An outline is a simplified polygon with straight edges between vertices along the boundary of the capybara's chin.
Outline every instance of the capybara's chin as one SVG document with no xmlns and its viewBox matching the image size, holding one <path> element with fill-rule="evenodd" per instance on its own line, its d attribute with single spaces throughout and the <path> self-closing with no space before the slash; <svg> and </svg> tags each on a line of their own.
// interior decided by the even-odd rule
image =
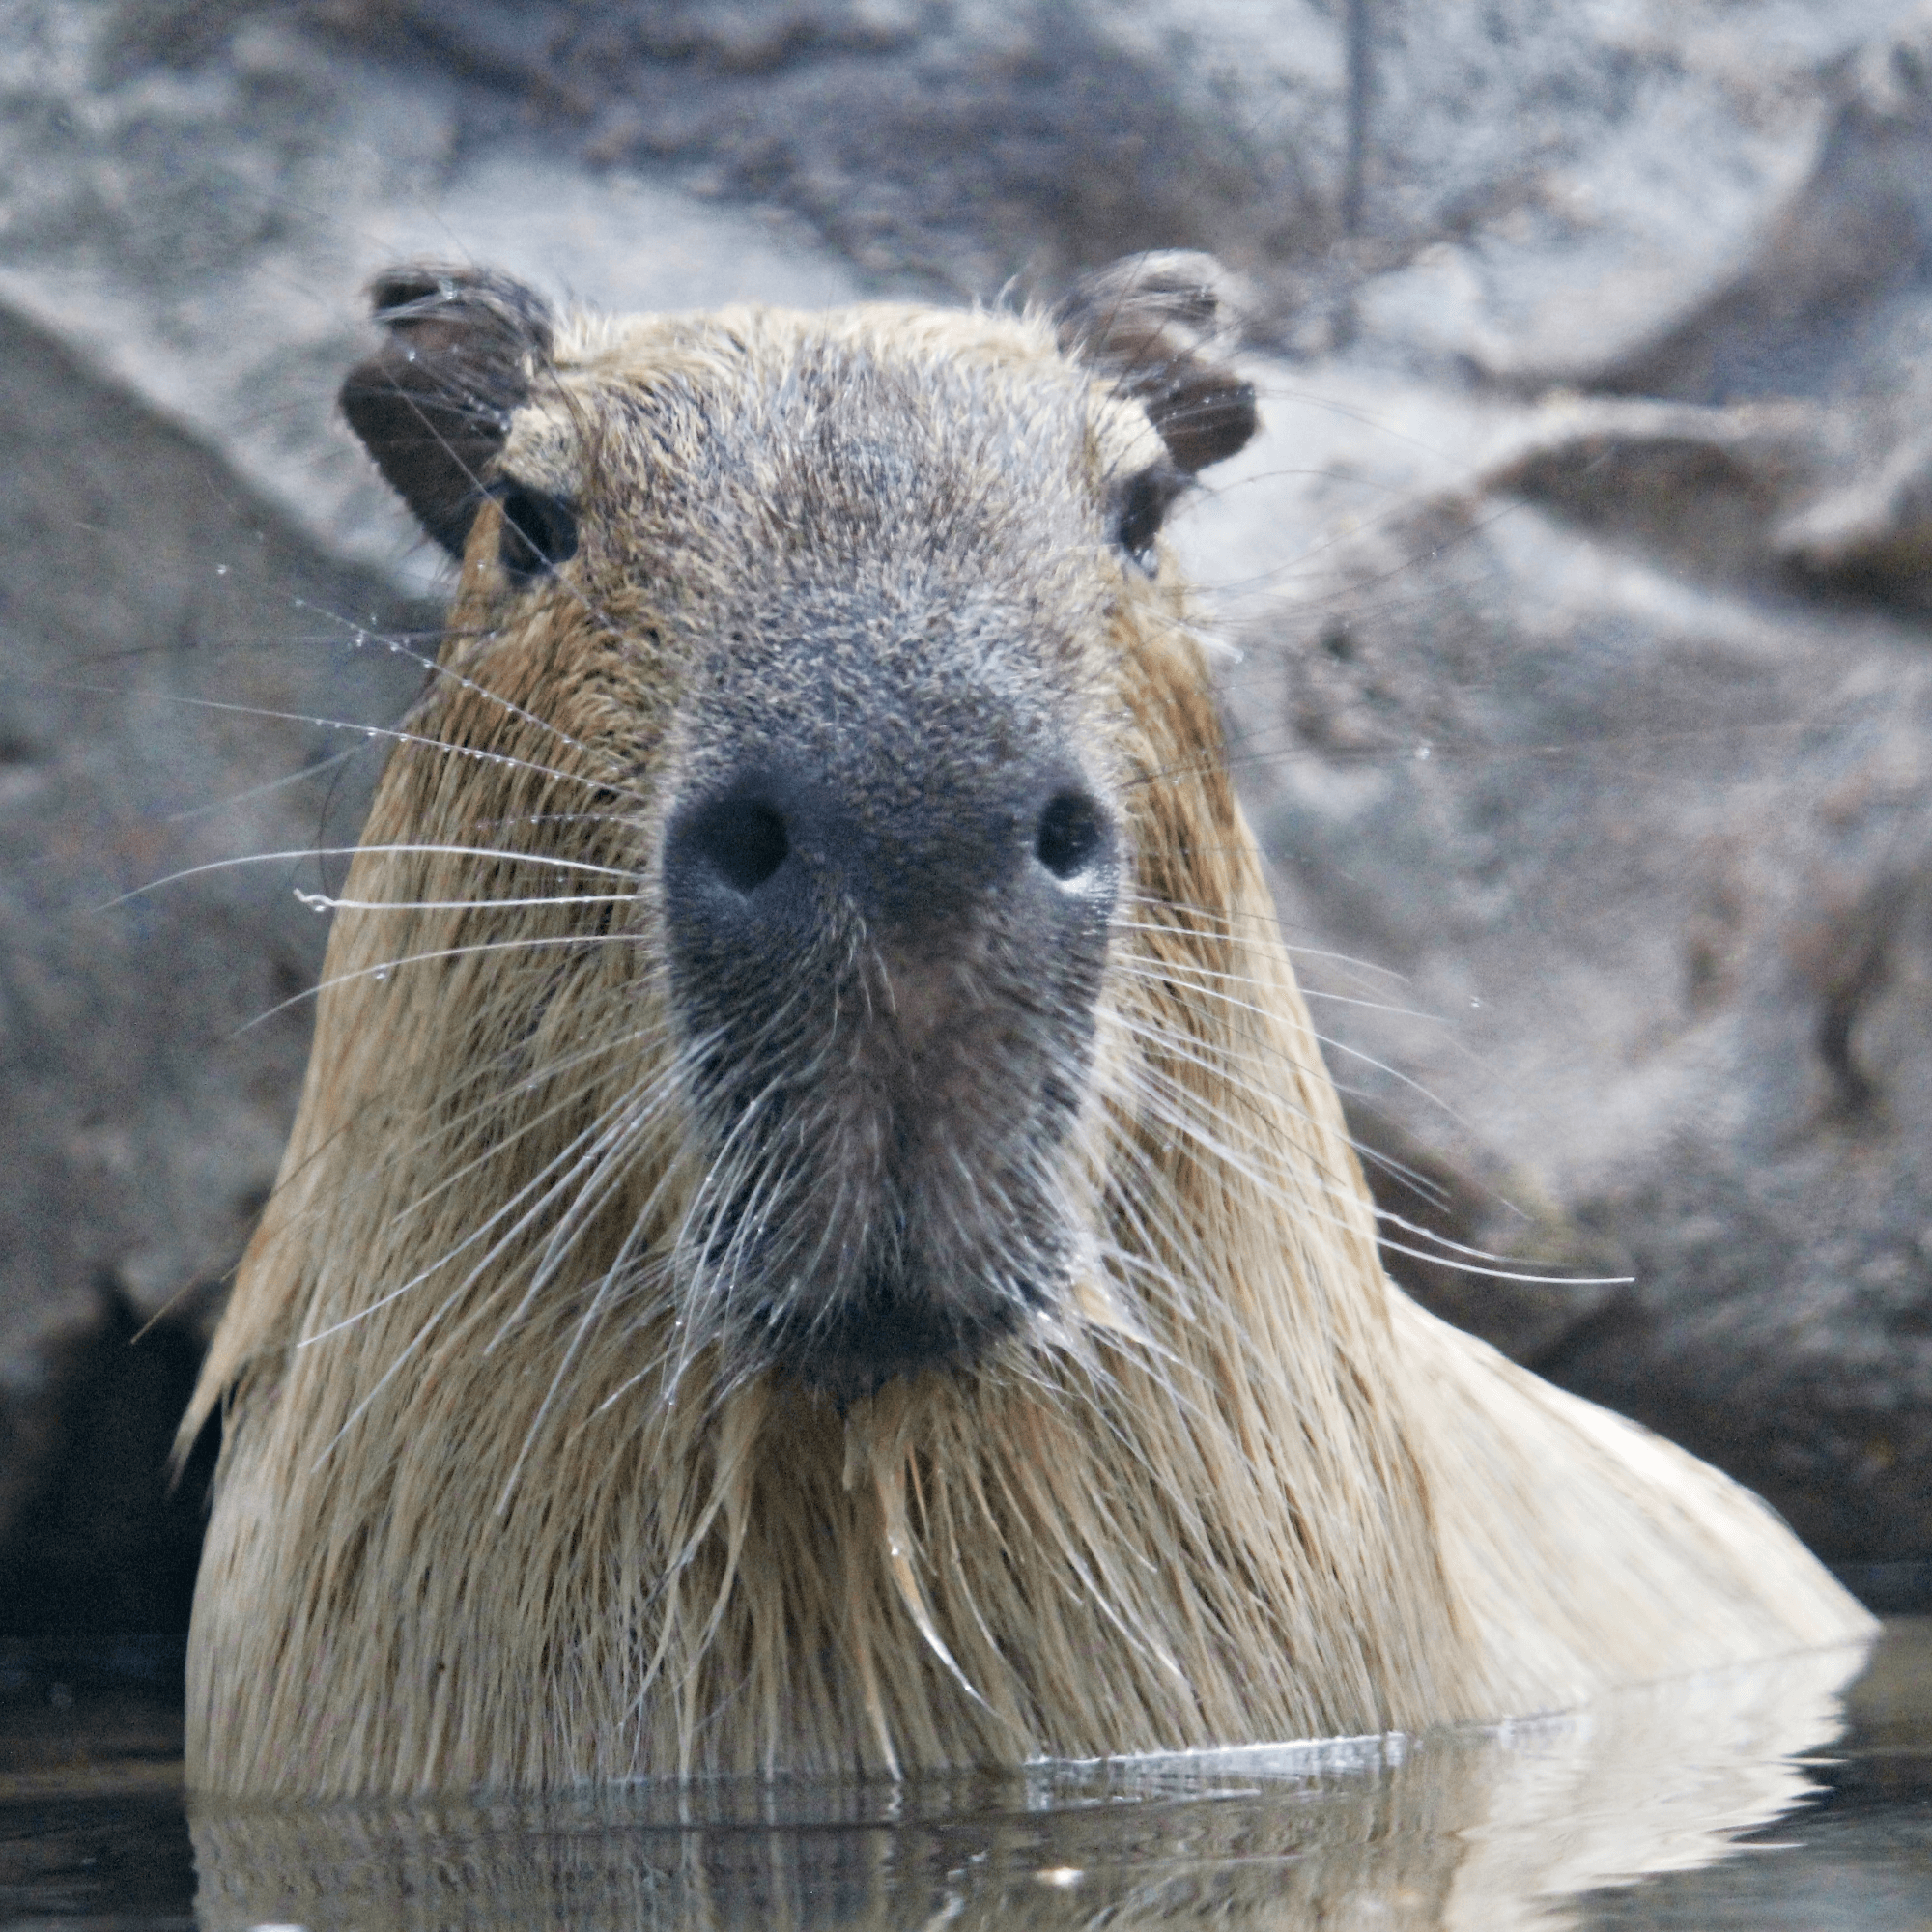
<svg viewBox="0 0 1932 1932">
<path fill-rule="evenodd" d="M 1230 365 L 1215 265 L 1172 253 L 1092 275 L 1050 314 L 891 306 L 611 318 L 561 313 L 509 279 L 466 270 L 399 269 L 374 288 L 380 344 L 343 386 L 347 420 L 460 574 L 436 674 L 393 749 L 337 909 L 298 1120 L 185 1426 L 226 1418 L 189 1648 L 188 1777 L 202 1793 L 343 1795 L 733 1774 L 841 1776 L 1384 1731 L 1570 1706 L 1603 1689 L 1861 1634 L 1865 1618 L 1755 1498 L 1646 1433 L 1553 1390 L 1408 1304 L 1378 1267 L 1376 1223 L 1233 790 L 1194 615 L 1160 528 L 1196 475 L 1248 441 L 1257 397 Z"/>
</svg>

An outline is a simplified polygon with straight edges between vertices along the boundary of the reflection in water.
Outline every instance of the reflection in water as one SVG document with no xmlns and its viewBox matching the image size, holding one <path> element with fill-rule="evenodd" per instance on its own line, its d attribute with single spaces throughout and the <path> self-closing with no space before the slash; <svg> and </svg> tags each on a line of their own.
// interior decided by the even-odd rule
<svg viewBox="0 0 1932 1932">
<path fill-rule="evenodd" d="M 640 1786 L 547 1799 L 338 1805 L 303 1813 L 206 1805 L 192 1817 L 203 1932 L 236 1932 L 265 1923 L 397 1932 L 407 1928 L 783 1928 L 1175 1927 L 1466 1928 L 1478 1932 L 1570 1925 L 1577 1893 L 1639 1874 L 1686 1870 L 1720 1858 L 1732 1835 L 1776 1817 L 1810 1789 L 1796 1756 L 1829 1745 L 1840 1728 L 1839 1690 L 1862 1660 L 1856 1647 L 1620 1694 L 1574 1715 L 1494 1729 L 1074 1766 L 907 1784 Z"/>
</svg>

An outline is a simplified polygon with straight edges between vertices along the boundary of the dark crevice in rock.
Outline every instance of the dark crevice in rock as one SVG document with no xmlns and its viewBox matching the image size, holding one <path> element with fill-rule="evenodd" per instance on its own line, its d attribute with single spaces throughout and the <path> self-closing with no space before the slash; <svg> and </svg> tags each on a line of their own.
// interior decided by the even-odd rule
<svg viewBox="0 0 1932 1932">
<path fill-rule="evenodd" d="M 191 1392 L 203 1350 L 195 1325 L 165 1317 L 144 1326 L 124 1293 L 105 1286 L 98 1327 L 55 1356 L 43 1401 L 48 1415 L 38 1487 L 23 1502 L 0 1549 L 0 1635 L 67 1637 L 126 1632 L 179 1633 L 186 1629 L 204 1525 L 207 1494 L 218 1450 L 219 1423 L 211 1422 L 175 1481 L 168 1466 L 176 1431 Z"/>
</svg>

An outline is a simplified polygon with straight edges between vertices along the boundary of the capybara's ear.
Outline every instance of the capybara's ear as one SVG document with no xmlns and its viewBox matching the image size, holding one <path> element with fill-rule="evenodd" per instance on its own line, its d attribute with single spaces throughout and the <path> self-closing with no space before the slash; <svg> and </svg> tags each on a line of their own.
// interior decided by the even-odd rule
<svg viewBox="0 0 1932 1932">
<path fill-rule="evenodd" d="M 381 351 L 350 371 L 339 393 L 341 412 L 433 540 L 459 556 L 481 499 L 485 470 L 505 443 L 512 412 L 529 394 L 532 370 L 549 353 L 554 329 L 550 308 L 540 296 L 506 276 L 484 270 L 419 266 L 387 270 L 369 286 L 374 317 L 386 333 Z"/>
<path fill-rule="evenodd" d="M 1172 249 L 1125 258 L 1081 278 L 1053 312 L 1062 349 L 1115 378 L 1122 391 L 1140 401 L 1166 443 L 1176 469 L 1188 475 L 1238 452 L 1259 426 L 1254 388 L 1218 357 L 1234 323 L 1233 279 L 1210 254 Z"/>
</svg>

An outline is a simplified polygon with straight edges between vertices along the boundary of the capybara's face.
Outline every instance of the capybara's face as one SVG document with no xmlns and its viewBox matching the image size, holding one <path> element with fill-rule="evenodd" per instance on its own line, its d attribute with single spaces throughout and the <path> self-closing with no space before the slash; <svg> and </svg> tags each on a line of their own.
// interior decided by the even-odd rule
<svg viewBox="0 0 1932 1932">
<path fill-rule="evenodd" d="M 466 562 L 444 673 L 495 704 L 459 703 L 461 742 L 567 772 L 582 797 L 551 797 L 541 817 L 596 821 L 595 863 L 625 885 L 582 912 L 626 948 L 638 1015 L 631 1079 L 601 1131 L 621 1133 L 624 1112 L 676 1115 L 683 1148 L 653 1193 L 655 1231 L 632 1255 L 673 1298 L 682 1352 L 717 1346 L 731 1379 L 769 1368 L 844 1402 L 925 1366 L 969 1364 L 1035 1318 L 1054 1316 L 1099 1236 L 1092 1171 L 1111 935 L 1136 878 L 1128 681 L 1137 639 L 1179 615 L 1156 580 L 1159 518 L 1187 478 L 1155 410 L 1060 349 L 1039 322 L 887 310 L 817 318 L 759 311 L 554 331 L 493 289 L 492 337 L 440 339 L 453 298 L 447 286 L 403 291 L 425 319 L 351 381 L 348 412 L 407 495 L 425 428 L 459 463 L 466 507 L 416 506 Z M 450 392 L 462 384 L 463 431 L 449 434 Z M 480 415 L 497 355 L 495 425 Z"/>
<path fill-rule="evenodd" d="M 1090 1091 L 1094 1024 L 1125 852 L 1110 744 L 1117 732 L 1114 611 L 1137 564 L 1116 539 L 1122 506 L 1166 453 L 1143 419 L 1094 404 L 1075 370 L 974 368 L 802 333 L 781 361 L 778 344 L 669 382 L 603 374 L 521 412 L 504 454 L 492 573 L 502 581 L 493 620 L 507 629 L 543 608 L 633 696 L 616 724 L 638 810 L 639 945 L 662 959 L 680 1095 L 702 1145 L 702 1176 L 679 1227 L 673 1287 L 697 1333 L 717 1332 L 743 1364 L 774 1365 L 844 1398 L 929 1363 L 965 1360 L 1060 1295 L 1084 1217 L 1066 1156 Z M 541 491 L 552 523 L 572 518 L 576 552 L 547 574 L 526 560 L 551 532 L 527 508 Z"/>
</svg>

